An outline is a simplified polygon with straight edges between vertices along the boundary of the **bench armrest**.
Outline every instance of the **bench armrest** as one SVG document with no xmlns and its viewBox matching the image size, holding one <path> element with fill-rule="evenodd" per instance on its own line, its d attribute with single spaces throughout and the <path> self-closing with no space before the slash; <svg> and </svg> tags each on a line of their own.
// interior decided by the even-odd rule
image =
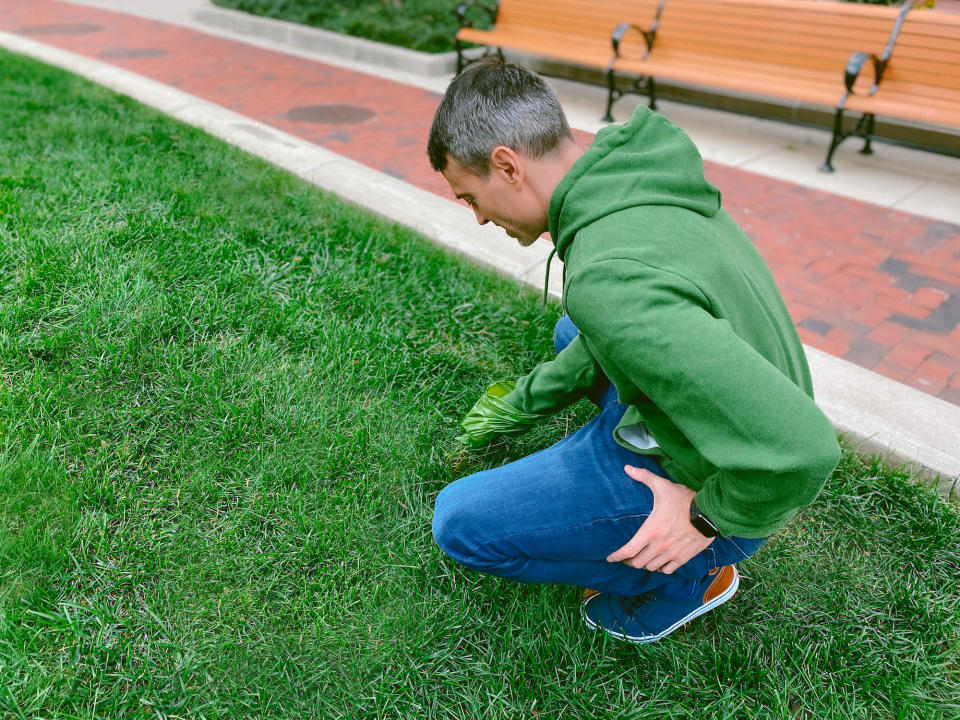
<svg viewBox="0 0 960 720">
<path fill-rule="evenodd" d="M 472 0 L 466 0 L 456 7 L 456 14 L 458 18 L 460 28 L 468 28 L 472 27 L 472 21 L 466 18 L 466 13 L 470 7 L 477 7 L 485 11 L 490 16 L 492 23 L 496 23 L 499 5 L 498 2 L 491 6 L 481 4 Z"/>
<path fill-rule="evenodd" d="M 886 60 L 882 60 L 872 53 L 858 52 L 851 55 L 845 68 L 844 83 L 849 94 L 854 92 L 854 85 L 863 67 L 868 60 L 872 61 L 874 72 L 874 82 L 872 87 L 868 94 L 871 95 L 876 92 L 886 66 Z"/>
<path fill-rule="evenodd" d="M 611 37 L 613 53 L 615 57 L 620 58 L 619 46 L 628 30 L 635 30 L 641 34 L 646 42 L 647 48 L 646 55 L 648 56 L 652 50 L 655 30 L 648 31 L 638 25 L 631 23 L 622 23 L 614 29 Z"/>
<path fill-rule="evenodd" d="M 620 58 L 619 48 L 624 36 L 628 30 L 633 29 L 641 33 L 647 45 L 647 50 L 645 57 L 649 56 L 653 48 L 656 34 L 660 23 L 660 19 L 666 0 L 660 0 L 653 21 L 649 30 L 645 30 L 640 26 L 636 24 L 627 22 L 619 24 L 614 30 L 611 37 L 613 50 L 615 58 Z"/>
<path fill-rule="evenodd" d="M 867 59 L 872 61 L 874 68 L 874 82 L 868 94 L 872 95 L 877 91 L 891 57 L 903 24 L 907 15 L 913 7 L 913 2 L 905 1 L 892 30 L 885 50 L 882 56 L 878 57 L 874 54 L 859 52 L 852 55 L 848 61 L 845 71 L 845 84 L 849 95 L 853 93 L 853 87 L 860 72 Z"/>
</svg>

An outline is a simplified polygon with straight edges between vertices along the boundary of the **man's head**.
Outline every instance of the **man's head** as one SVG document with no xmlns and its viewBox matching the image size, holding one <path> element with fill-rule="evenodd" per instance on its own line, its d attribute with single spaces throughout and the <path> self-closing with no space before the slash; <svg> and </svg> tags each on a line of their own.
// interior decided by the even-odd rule
<svg viewBox="0 0 960 720">
<path fill-rule="evenodd" d="M 467 201 L 474 211 L 480 224 L 493 221 L 524 245 L 529 245 L 547 229 L 547 211 L 552 191 L 580 151 L 574 143 L 566 118 L 554 92 L 535 74 L 515 65 L 492 61 L 472 64 L 452 81 L 435 115 L 428 140 L 428 153 L 432 167 L 444 175 L 456 196 Z"/>
</svg>

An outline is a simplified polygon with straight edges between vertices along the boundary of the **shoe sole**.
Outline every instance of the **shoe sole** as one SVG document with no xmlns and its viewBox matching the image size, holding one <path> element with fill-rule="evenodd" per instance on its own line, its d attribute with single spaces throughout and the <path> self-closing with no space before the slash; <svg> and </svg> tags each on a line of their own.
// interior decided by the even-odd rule
<svg viewBox="0 0 960 720">
<path fill-rule="evenodd" d="M 709 602 L 702 605 L 658 634 L 638 637 L 616 632 L 603 627 L 591 620 L 586 614 L 586 607 L 596 595 L 591 596 L 583 601 L 581 605 L 582 616 L 587 626 L 592 630 L 601 630 L 618 639 L 635 644 L 645 644 L 655 642 L 667 636 L 685 624 L 728 601 L 736 592 L 739 586 L 739 575 L 735 567 L 731 566 L 734 573 L 734 578 L 730 586 L 721 594 Z"/>
</svg>

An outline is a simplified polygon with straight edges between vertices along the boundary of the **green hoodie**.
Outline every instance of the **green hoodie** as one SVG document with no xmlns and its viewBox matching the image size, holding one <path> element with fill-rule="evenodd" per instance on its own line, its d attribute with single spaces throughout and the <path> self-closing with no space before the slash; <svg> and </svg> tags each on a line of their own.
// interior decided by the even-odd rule
<svg viewBox="0 0 960 720">
<path fill-rule="evenodd" d="M 663 467 L 675 480 L 697 491 L 697 504 L 725 536 L 765 537 L 784 527 L 800 509 L 814 500 L 839 460 L 839 449 L 831 424 L 813 401 L 809 370 L 799 338 L 770 272 L 749 239 L 720 206 L 720 192 L 704 179 L 701 157 L 688 137 L 664 118 L 641 106 L 627 124 L 605 127 L 554 190 L 549 209 L 549 228 L 565 270 L 563 306 L 581 333 L 566 349 L 522 378 L 504 401 L 528 413 L 544 414 L 557 411 L 611 381 L 628 409 L 614 435 L 618 443 L 632 451 L 658 455 Z"/>
</svg>

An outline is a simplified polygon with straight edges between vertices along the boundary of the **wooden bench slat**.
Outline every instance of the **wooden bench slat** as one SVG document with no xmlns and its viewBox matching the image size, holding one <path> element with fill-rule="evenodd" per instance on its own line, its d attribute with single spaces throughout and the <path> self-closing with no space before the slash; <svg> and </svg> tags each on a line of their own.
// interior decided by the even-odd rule
<svg viewBox="0 0 960 720">
<path fill-rule="evenodd" d="M 809 0 L 767 0 L 763 3 L 752 0 L 685 0 L 681 2 L 674 2 L 671 8 L 674 12 L 682 8 L 691 8 L 718 16 L 726 16 L 732 13 L 743 12 L 756 14 L 759 7 L 764 12 L 813 12 L 820 16 L 828 17 L 833 16 L 860 19 L 878 16 L 887 16 L 892 12 L 890 7 L 875 5 L 857 6 L 856 4 L 830 3 L 814 3 Z M 892 11 L 896 15 L 896 8 Z"/>
<path fill-rule="evenodd" d="M 906 106 L 914 106 L 918 108 L 931 108 L 936 111 L 941 112 L 957 111 L 960 118 L 960 100 L 956 99 L 951 100 L 940 98 L 933 98 L 913 93 L 905 93 L 893 98 L 886 100 L 882 98 L 876 100 L 876 105 L 895 104 L 902 104 Z"/>
<path fill-rule="evenodd" d="M 938 62 L 934 59 L 906 58 L 900 57 L 895 64 L 891 62 L 887 72 L 884 76 L 882 85 L 886 85 L 895 78 L 902 82 L 909 82 L 919 84 L 933 84 L 947 87 L 956 85 L 953 81 L 960 81 L 960 64 L 952 63 Z"/>
<path fill-rule="evenodd" d="M 721 60 L 726 57 L 736 59 L 755 60 L 761 62 L 781 62 L 785 64 L 820 68 L 835 71 L 840 75 L 849 57 L 855 50 L 846 48 L 838 49 L 831 48 L 824 44 L 811 44 L 791 47 L 790 53 L 783 52 L 783 45 L 791 39 L 786 35 L 772 35 L 762 38 L 752 38 L 749 42 L 743 41 L 735 46 L 724 46 L 715 41 L 704 41 L 691 48 L 680 48 L 666 44 L 657 48 L 658 54 L 680 54 L 685 53 L 710 54 L 716 56 Z M 870 47 L 865 47 L 864 51 L 870 52 Z M 852 43 L 851 49 L 859 46 Z"/>
<path fill-rule="evenodd" d="M 752 37 L 763 37 L 770 34 L 782 35 L 789 32 L 798 43 L 817 42 L 826 47 L 849 46 L 864 42 L 873 44 L 870 49 L 884 50 L 889 36 L 891 25 L 868 27 L 837 24 L 821 25 L 805 22 L 749 25 L 741 24 L 734 27 L 727 27 L 717 24 L 691 25 L 684 27 L 682 31 L 668 29 L 664 21 L 663 30 L 657 41 L 664 44 L 686 44 L 695 45 L 704 40 L 710 40 L 727 45 L 735 45 Z"/>
<path fill-rule="evenodd" d="M 546 33 L 530 33 L 522 35 L 509 33 L 489 34 L 484 31 L 464 29 L 459 36 L 464 41 L 508 47 L 514 50 L 540 55 L 603 69 L 609 62 L 611 54 L 608 44 L 599 42 L 589 43 L 579 43 L 571 46 L 569 39 Z"/>
<path fill-rule="evenodd" d="M 476 38 L 494 39 L 508 43 L 521 42 L 527 44 L 532 40 L 550 45 L 562 45 L 575 50 L 576 46 L 571 46 L 571 35 L 543 29 L 520 31 L 512 29 L 496 29 L 492 31 L 469 29 L 464 29 L 457 34 L 461 39 Z M 609 40 L 597 37 L 577 37 L 579 42 L 601 48 L 607 61 L 613 56 Z"/>
<path fill-rule="evenodd" d="M 848 107 L 854 111 L 894 117 L 937 125 L 951 126 L 956 127 L 960 119 L 960 104 L 955 104 L 948 106 L 938 106 L 919 104 L 909 98 L 901 100 L 886 100 L 874 98 L 871 103 L 849 102 Z"/>
<path fill-rule="evenodd" d="M 955 40 L 960 39 L 960 15 L 941 13 L 910 12 L 906 18 L 901 33 L 901 37 L 907 38 L 914 35 L 919 36 L 946 38 Z"/>
<path fill-rule="evenodd" d="M 938 53 L 937 62 L 945 62 L 955 63 L 959 62 L 957 47 L 960 43 L 960 39 L 954 40 L 939 38 L 920 38 L 916 36 L 904 38 L 904 42 L 898 42 L 894 50 L 894 55 L 899 58 L 903 56 L 928 57 L 927 53 Z"/>
<path fill-rule="evenodd" d="M 893 95 L 902 94 L 916 87 L 916 93 L 931 97 L 955 97 L 960 96 L 960 76 L 948 74 L 931 75 L 926 73 L 922 75 L 922 82 L 918 82 L 915 78 L 900 71 L 896 71 L 884 76 L 877 94 L 882 91 L 883 95 Z"/>
<path fill-rule="evenodd" d="M 803 9 L 793 8 L 779 8 L 775 5 L 766 6 L 762 15 L 757 13 L 757 3 L 745 5 L 742 12 L 732 12 L 720 3 L 705 3 L 692 0 L 673 0 L 670 5 L 665 5 L 662 16 L 664 25 L 668 19 L 675 25 L 675 29 L 682 29 L 679 23 L 688 24 L 706 21 L 732 26 L 792 23 L 800 22 L 827 27 L 835 25 L 874 27 L 887 25 L 896 19 L 899 11 L 895 8 L 877 8 L 875 16 L 868 16 L 859 11 L 854 15 L 831 15 L 824 12 L 822 7 L 815 7 L 813 3 L 807 1 Z"/>
<path fill-rule="evenodd" d="M 650 23 L 654 16 L 657 4 L 654 0 L 636 0 L 632 2 L 576 2 L 572 0 L 551 3 L 548 11 L 544 12 L 544 3 L 528 2 L 517 2 L 502 2 L 497 24 L 507 27 L 554 29 L 580 35 L 598 32 L 605 34 L 608 40 L 613 29 L 622 22 Z"/>
<path fill-rule="evenodd" d="M 780 15 L 768 14 L 761 17 L 727 17 L 715 18 L 698 11 L 676 8 L 668 4 L 664 9 L 662 20 L 663 35 L 689 36 L 717 34 L 733 38 L 742 33 L 749 34 L 771 29 L 794 28 L 829 35 L 838 35 L 838 30 L 878 34 L 886 40 L 896 18 L 895 13 L 869 20 L 843 17 L 829 19 L 812 14 L 784 13 Z"/>
<path fill-rule="evenodd" d="M 779 66 L 754 65 L 751 71 L 742 70 L 736 74 L 732 73 L 726 75 L 717 73 L 714 67 L 704 63 L 659 63 L 655 61 L 644 66 L 645 71 L 661 79 L 743 91 L 756 94 L 790 98 L 830 106 L 835 104 L 844 91 L 842 78 L 829 79 L 822 74 L 798 72 L 788 74 Z"/>
</svg>

